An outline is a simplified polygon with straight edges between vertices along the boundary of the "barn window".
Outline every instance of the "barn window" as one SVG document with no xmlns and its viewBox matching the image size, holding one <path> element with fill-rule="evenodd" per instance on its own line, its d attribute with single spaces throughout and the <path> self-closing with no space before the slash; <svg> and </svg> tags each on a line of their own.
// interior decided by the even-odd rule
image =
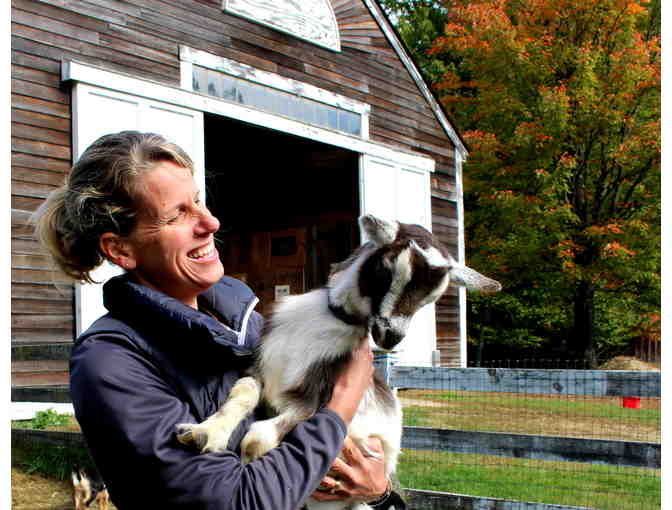
<svg viewBox="0 0 672 510">
<path fill-rule="evenodd" d="M 225 11 L 289 34 L 317 45 L 336 51 L 340 51 L 340 42 L 339 31 L 334 12 L 329 0 L 223 0 L 221 8 Z"/>
<path fill-rule="evenodd" d="M 371 109 L 368 105 L 314 86 L 272 73 L 260 70 L 238 62 L 184 46 L 180 46 L 181 87 L 201 93 L 316 126 L 363 138 L 368 138 L 368 116 Z"/>
<path fill-rule="evenodd" d="M 361 115 L 321 103 L 310 99 L 274 89 L 199 66 L 193 66 L 192 85 L 194 91 L 205 93 L 217 97 L 308 123 L 358 136 L 361 136 L 362 126 Z"/>
</svg>

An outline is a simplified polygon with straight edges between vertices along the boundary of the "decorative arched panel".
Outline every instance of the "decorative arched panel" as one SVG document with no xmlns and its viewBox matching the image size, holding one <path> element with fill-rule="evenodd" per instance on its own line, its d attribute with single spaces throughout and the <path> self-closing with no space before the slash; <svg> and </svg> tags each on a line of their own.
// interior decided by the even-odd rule
<svg viewBox="0 0 672 510">
<path fill-rule="evenodd" d="M 335 51 L 340 51 L 340 40 L 339 31 L 334 12 L 329 0 L 223 0 L 222 9 L 227 12 L 234 14 L 270 27 Z"/>
</svg>

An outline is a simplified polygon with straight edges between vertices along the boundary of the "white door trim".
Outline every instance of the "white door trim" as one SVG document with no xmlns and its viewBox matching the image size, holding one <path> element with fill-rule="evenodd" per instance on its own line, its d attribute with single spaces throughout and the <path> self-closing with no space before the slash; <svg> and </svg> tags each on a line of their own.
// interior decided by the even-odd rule
<svg viewBox="0 0 672 510">
<path fill-rule="evenodd" d="M 429 157 L 376 142 L 318 127 L 206 95 L 171 86 L 110 71 L 73 61 L 64 61 L 62 67 L 62 80 L 89 84 L 159 101 L 194 110 L 216 114 L 279 131 L 299 136 L 364 154 L 376 156 L 426 171 L 435 171 L 435 161 Z"/>
</svg>

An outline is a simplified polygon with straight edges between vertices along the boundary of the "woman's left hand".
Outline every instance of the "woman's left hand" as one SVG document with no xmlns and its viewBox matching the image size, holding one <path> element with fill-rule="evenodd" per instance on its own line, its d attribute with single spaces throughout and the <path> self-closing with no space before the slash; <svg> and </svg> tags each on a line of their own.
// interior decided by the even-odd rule
<svg viewBox="0 0 672 510">
<path fill-rule="evenodd" d="M 326 501 L 352 499 L 365 502 L 377 500 L 385 493 L 389 483 L 385 473 L 383 450 L 381 441 L 377 438 L 370 438 L 367 442 L 369 449 L 379 454 L 379 457 L 366 457 L 349 437 L 346 437 L 342 451 L 345 461 L 340 458 L 335 459 L 330 472 L 321 482 L 321 490 L 316 491 L 312 494 L 313 498 L 319 501 Z"/>
</svg>

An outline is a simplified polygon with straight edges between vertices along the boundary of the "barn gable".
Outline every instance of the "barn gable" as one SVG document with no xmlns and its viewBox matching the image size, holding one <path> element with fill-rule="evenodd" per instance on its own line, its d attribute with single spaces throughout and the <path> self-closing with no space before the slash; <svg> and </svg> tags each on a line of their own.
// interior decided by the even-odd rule
<svg viewBox="0 0 672 510">
<path fill-rule="evenodd" d="M 12 0 L 12 336 L 12 387 L 61 384 L 67 383 L 67 357 L 75 332 L 74 287 L 50 269 L 47 258 L 40 253 L 27 220 L 49 192 L 61 184 L 73 159 L 73 95 L 69 83 L 60 80 L 64 62 L 70 61 L 177 89 L 182 85 L 180 47 L 187 47 L 233 61 L 370 106 L 367 135 L 372 142 L 434 160 L 434 171 L 430 174 L 431 228 L 457 255 L 461 255 L 460 170 L 465 148 L 407 56 L 378 5 L 370 0 L 330 0 L 340 36 L 340 51 L 325 48 L 222 10 L 222 0 L 202 0 L 186 3 L 179 0 L 146 0 L 79 2 Z M 460 316 L 464 314 L 464 304 L 453 290 L 436 305 L 438 346 L 443 364 L 452 365 L 463 363 L 464 326 L 460 331 Z M 318 159 L 327 167 L 329 157 L 325 152 Z"/>
</svg>

